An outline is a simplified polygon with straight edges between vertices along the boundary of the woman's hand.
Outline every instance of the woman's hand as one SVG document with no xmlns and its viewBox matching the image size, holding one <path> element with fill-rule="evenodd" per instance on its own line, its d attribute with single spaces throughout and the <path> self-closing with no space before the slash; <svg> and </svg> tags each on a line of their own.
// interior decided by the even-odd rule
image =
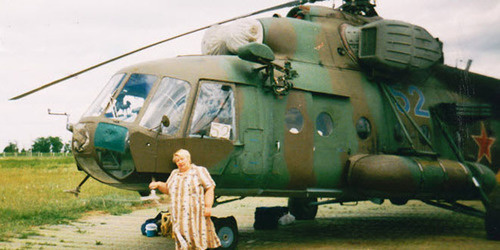
<svg viewBox="0 0 500 250">
<path fill-rule="evenodd" d="M 211 215 L 211 207 L 205 207 L 204 214 L 205 217 L 210 217 Z"/>
<path fill-rule="evenodd" d="M 211 209 L 213 205 L 214 201 L 214 186 L 210 186 L 205 192 L 204 197 L 205 203 L 205 207 L 204 216 L 206 217 L 210 217 L 211 215 Z"/>
<path fill-rule="evenodd" d="M 149 184 L 149 188 L 152 190 L 157 189 L 164 194 L 169 194 L 168 189 L 168 188 L 165 182 L 157 181 L 153 181 Z"/>
<path fill-rule="evenodd" d="M 149 184 L 149 188 L 152 190 L 157 189 L 159 185 L 158 182 L 153 181 Z"/>
</svg>

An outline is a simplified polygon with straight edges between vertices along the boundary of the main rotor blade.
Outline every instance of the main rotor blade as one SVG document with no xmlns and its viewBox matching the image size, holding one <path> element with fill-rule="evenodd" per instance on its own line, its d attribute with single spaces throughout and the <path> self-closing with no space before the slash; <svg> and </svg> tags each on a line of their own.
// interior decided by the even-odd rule
<svg viewBox="0 0 500 250">
<path fill-rule="evenodd" d="M 163 43 L 168 41 L 182 37 L 211 27 L 211 26 L 218 25 L 233 21 L 239 19 L 248 17 L 266 12 L 283 8 L 288 7 L 304 4 L 309 2 L 312 3 L 326 0 L 297 0 L 286 3 L 254 12 L 248 14 L 233 18 L 209 25 L 187 32 L 153 43 L 135 50 L 129 52 L 113 58 L 102 62 L 77 72 L 51 82 L 32 90 L 11 98 L 8 100 L 17 100 L 31 94 L 56 84 L 79 75 L 86 72 L 109 63 L 141 51 Z"/>
</svg>

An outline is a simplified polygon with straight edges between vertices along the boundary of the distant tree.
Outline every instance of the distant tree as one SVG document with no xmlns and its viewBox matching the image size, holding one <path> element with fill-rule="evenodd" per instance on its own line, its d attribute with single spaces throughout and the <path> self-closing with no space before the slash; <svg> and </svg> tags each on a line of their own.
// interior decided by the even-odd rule
<svg viewBox="0 0 500 250">
<path fill-rule="evenodd" d="M 15 153 L 19 152 L 18 146 L 17 143 L 13 142 L 9 142 L 9 145 L 4 148 L 3 152 L 8 153 Z"/>
<path fill-rule="evenodd" d="M 32 146 L 32 152 L 37 152 L 46 153 L 51 152 L 58 153 L 62 151 L 64 145 L 60 137 L 54 137 L 51 136 L 47 137 L 40 137 L 35 140 L 33 145 Z"/>
<path fill-rule="evenodd" d="M 63 152 L 67 153 L 71 152 L 71 141 L 68 141 L 68 142 L 64 144 Z"/>
<path fill-rule="evenodd" d="M 60 137 L 48 137 L 49 140 L 51 145 L 50 150 L 55 153 L 60 153 L 64 145 Z"/>
<path fill-rule="evenodd" d="M 47 137 L 40 137 L 36 139 L 35 139 L 34 143 L 32 146 L 32 152 L 37 152 L 46 153 L 50 152 L 51 148 L 51 143 L 49 138 Z"/>
</svg>

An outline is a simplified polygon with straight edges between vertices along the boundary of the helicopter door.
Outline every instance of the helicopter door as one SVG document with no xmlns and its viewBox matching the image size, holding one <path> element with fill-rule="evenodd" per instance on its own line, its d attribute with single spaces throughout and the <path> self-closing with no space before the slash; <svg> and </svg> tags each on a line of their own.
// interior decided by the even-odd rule
<svg viewBox="0 0 500 250">
<path fill-rule="evenodd" d="M 262 99 L 262 95 L 259 89 L 252 86 L 242 86 L 244 85 L 238 87 L 237 96 L 239 100 L 244 100 L 243 108 L 240 112 L 241 116 L 239 123 L 239 127 L 242 132 L 242 136 L 238 139 L 241 143 L 240 149 L 242 153 L 237 155 L 235 164 L 240 167 L 242 173 L 240 183 L 241 183 L 248 187 L 261 187 L 262 175 L 264 171 L 265 162 L 263 154 L 265 139 L 264 130 L 262 124 L 267 109 Z M 238 168 L 232 168 L 235 170 Z"/>
<path fill-rule="evenodd" d="M 349 139 L 349 135 L 354 136 L 355 131 L 348 131 L 347 127 L 343 128 L 342 124 L 350 124 L 349 115 L 350 106 L 347 98 L 323 95 L 313 95 L 313 101 L 314 105 L 312 115 L 315 124 L 314 137 L 314 171 L 317 178 L 317 188 L 331 188 L 338 187 L 341 183 L 343 161 L 347 160 L 349 148 L 349 141 L 354 141 L 356 138 Z"/>
</svg>

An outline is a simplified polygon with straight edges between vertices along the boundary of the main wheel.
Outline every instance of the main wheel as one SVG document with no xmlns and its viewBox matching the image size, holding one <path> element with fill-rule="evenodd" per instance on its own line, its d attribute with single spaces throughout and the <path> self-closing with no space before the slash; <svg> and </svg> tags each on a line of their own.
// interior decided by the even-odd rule
<svg viewBox="0 0 500 250">
<path fill-rule="evenodd" d="M 289 212 L 298 220 L 310 220 L 314 219 L 317 213 L 318 207 L 317 205 L 308 205 L 312 202 L 316 202 L 318 198 L 289 198 L 288 200 L 288 204 Z"/>
<path fill-rule="evenodd" d="M 390 199 L 391 203 L 394 205 L 400 206 L 405 205 L 407 204 L 408 200 L 409 199 L 399 198 L 394 198 Z"/>
<path fill-rule="evenodd" d="M 238 231 L 236 219 L 232 216 L 228 217 L 220 218 L 211 217 L 214 223 L 215 229 L 221 243 L 221 247 L 218 249 L 235 249 L 237 245 L 238 241 Z"/>
<path fill-rule="evenodd" d="M 486 208 L 485 225 L 488 240 L 500 240 L 500 186 L 496 186 L 490 195 L 490 205 Z"/>
</svg>

